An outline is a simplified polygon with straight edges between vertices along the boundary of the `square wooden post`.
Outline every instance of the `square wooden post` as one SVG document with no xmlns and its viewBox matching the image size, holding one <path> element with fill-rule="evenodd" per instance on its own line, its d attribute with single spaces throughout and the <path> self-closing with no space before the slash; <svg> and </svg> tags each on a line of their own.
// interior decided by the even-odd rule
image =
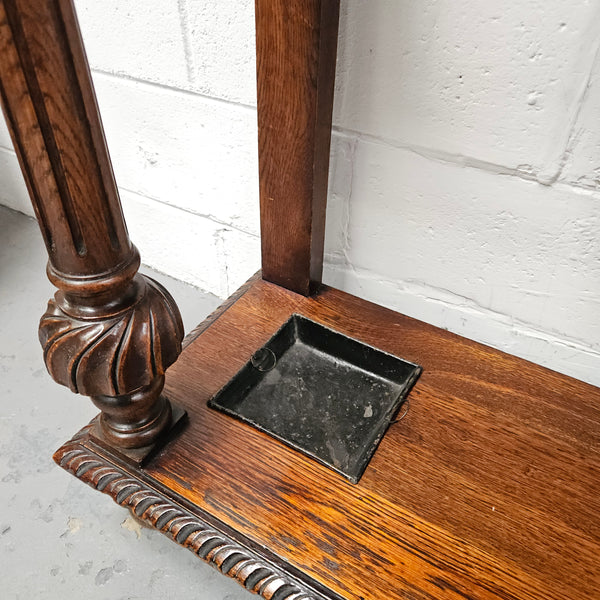
<svg viewBox="0 0 600 600">
<path fill-rule="evenodd" d="M 339 0 L 256 0 L 256 20 L 260 195 L 263 278 L 304 295 L 308 295 L 321 283 L 324 244 L 328 173 L 339 11 Z"/>
</svg>

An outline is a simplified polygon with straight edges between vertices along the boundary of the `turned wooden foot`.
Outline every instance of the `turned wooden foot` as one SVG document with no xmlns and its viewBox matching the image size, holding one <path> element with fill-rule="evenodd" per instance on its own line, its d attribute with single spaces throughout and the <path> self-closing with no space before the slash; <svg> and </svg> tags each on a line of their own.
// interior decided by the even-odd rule
<svg viewBox="0 0 600 600">
<path fill-rule="evenodd" d="M 108 442 L 123 448 L 133 448 L 152 444 L 170 424 L 172 411 L 169 402 L 161 394 L 164 384 L 164 370 L 174 362 L 181 351 L 183 328 L 179 312 L 170 294 L 159 283 L 138 274 L 129 281 L 124 291 L 118 294 L 116 285 L 112 294 L 119 303 L 93 307 L 87 302 L 77 302 L 77 298 L 59 291 L 49 303 L 48 309 L 41 319 L 39 333 L 47 369 L 56 381 L 69 387 L 74 392 L 90 396 L 95 405 L 102 411 L 100 422 L 103 436 Z"/>
</svg>

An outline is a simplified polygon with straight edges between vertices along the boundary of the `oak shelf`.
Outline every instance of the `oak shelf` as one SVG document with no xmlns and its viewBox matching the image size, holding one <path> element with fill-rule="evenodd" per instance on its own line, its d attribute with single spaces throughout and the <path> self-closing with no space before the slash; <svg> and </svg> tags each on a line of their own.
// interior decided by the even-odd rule
<svg viewBox="0 0 600 600">
<path fill-rule="evenodd" d="M 105 485 L 117 467 L 98 466 L 105 480 L 73 458 L 78 451 L 92 463 L 98 460 L 93 442 L 72 441 L 56 454 L 57 461 L 83 479 L 136 511 L 138 515 L 268 599 L 299 598 L 482 600 L 576 600 L 599 597 L 600 513 L 600 393 L 599 389 L 328 287 L 307 298 L 256 278 L 188 337 L 185 351 L 167 373 L 166 391 L 171 399 L 189 412 L 187 426 L 141 469 L 120 464 L 130 482 L 129 487 Z M 294 312 L 423 366 L 423 372 L 409 396 L 410 406 L 406 417 L 389 429 L 357 486 L 321 464 L 246 424 L 207 407 L 207 402 Z M 201 523 L 223 533 L 207 548 L 196 539 Z M 102 461 L 116 462 L 105 448 Z M 163 500 L 151 500 L 157 491 Z"/>
</svg>

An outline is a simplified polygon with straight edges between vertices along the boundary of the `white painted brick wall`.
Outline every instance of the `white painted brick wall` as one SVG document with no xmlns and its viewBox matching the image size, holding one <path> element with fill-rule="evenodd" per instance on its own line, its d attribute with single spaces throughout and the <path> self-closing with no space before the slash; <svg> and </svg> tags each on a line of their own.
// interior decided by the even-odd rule
<svg viewBox="0 0 600 600">
<path fill-rule="evenodd" d="M 600 386 L 600 1 L 529 0 L 519 3 L 437 0 L 418 2 L 343 0 L 342 5 L 326 247 L 325 281 L 358 295 Z M 148 265 L 225 297 L 259 267 L 253 0 L 76 1 L 130 233 Z M 30 213 L 27 196 L 4 124 L 0 124 L 0 203 Z"/>
<path fill-rule="evenodd" d="M 151 0 L 132 1 L 128 0 L 77 0 L 76 6 L 89 60 L 95 70 L 131 78 L 136 78 L 176 87 L 187 88 L 189 84 L 189 69 L 187 61 L 183 17 L 177 1 Z"/>
<path fill-rule="evenodd" d="M 376 137 L 391 145 L 425 149 L 436 155 L 458 157 L 484 167 L 488 164 L 529 174 L 554 173 L 575 114 L 600 42 L 599 29 L 600 5 L 597 1 L 572 3 L 558 0 L 529 0 L 519 3 L 444 0 L 420 2 L 346 0 L 343 4 L 335 122 L 342 128 Z"/>
</svg>

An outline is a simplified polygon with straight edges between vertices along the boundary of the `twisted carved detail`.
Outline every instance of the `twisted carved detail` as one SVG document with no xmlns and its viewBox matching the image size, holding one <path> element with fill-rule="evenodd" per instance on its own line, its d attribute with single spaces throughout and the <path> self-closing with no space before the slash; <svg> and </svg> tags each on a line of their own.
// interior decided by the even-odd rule
<svg viewBox="0 0 600 600">
<path fill-rule="evenodd" d="M 40 320 L 39 337 L 43 348 L 45 364 L 49 372 L 57 382 L 68 387 L 75 393 L 91 396 L 120 396 L 150 385 L 156 378 L 160 378 L 168 367 L 173 364 L 180 353 L 183 336 L 183 327 L 177 306 L 169 293 L 159 284 L 150 278 L 138 275 L 136 283 L 136 297 L 132 305 L 108 317 L 84 319 L 71 316 L 53 299 L 49 302 L 47 311 Z"/>
<path fill-rule="evenodd" d="M 114 283 L 103 292 L 107 278 L 97 278 L 96 288 L 100 288 L 99 293 L 86 296 L 78 292 L 65 292 L 66 285 L 50 302 L 40 322 L 39 335 L 48 371 L 57 382 L 67 386 L 74 392 L 88 395 L 102 412 L 100 423 L 102 434 L 109 443 L 125 448 L 137 448 L 151 445 L 171 425 L 172 413 L 171 404 L 160 394 L 163 388 L 165 371 L 177 358 L 181 351 L 184 330 L 179 311 L 172 297 L 161 285 L 148 277 L 121 272 L 119 276 L 112 277 Z"/>
<path fill-rule="evenodd" d="M 317 595 L 291 576 L 276 569 L 258 555 L 171 501 L 158 492 L 81 444 L 89 435 L 92 425 L 88 425 L 55 453 L 54 458 L 57 464 L 90 486 L 110 496 L 118 504 L 129 509 L 134 515 L 192 552 L 225 575 L 234 579 L 250 591 L 260 595 L 267 600 L 324 600 L 323 596 Z"/>
</svg>

